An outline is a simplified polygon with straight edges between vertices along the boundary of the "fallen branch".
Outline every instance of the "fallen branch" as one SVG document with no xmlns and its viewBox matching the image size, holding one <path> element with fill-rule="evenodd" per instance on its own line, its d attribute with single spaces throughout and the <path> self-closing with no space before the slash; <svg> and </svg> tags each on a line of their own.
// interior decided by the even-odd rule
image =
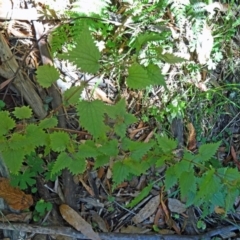
<svg viewBox="0 0 240 240">
<path fill-rule="evenodd" d="M 99 233 L 101 240 L 131 240 L 135 239 L 140 240 L 179 240 L 177 239 L 184 240 L 198 240 L 202 239 L 207 240 L 214 236 L 227 233 L 233 231 L 240 229 L 240 226 L 228 226 L 224 227 L 221 227 L 200 235 L 189 236 L 173 235 L 151 234 L 133 234 L 111 233 Z M 0 223 L 0 229 L 19 231 L 27 232 L 37 234 L 58 235 L 62 235 L 80 239 L 86 240 L 86 237 L 82 234 L 80 232 L 76 231 L 69 227 L 64 227 L 60 226 L 54 227 L 49 227 L 36 225 L 24 224 L 16 224 Z"/>
</svg>

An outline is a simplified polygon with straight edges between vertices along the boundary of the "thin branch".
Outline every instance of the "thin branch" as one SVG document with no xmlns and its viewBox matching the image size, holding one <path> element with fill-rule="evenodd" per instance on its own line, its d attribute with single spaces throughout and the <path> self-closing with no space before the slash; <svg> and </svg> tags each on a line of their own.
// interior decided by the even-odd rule
<svg viewBox="0 0 240 240">
<path fill-rule="evenodd" d="M 226 226 L 224 227 L 220 227 L 203 234 L 199 235 L 189 236 L 173 235 L 151 234 L 133 234 L 111 233 L 99 233 L 101 239 L 104 240 L 179 240 L 177 239 L 184 240 L 198 240 L 202 239 L 207 240 L 214 236 L 228 233 L 232 231 L 239 230 L 240 226 Z M 56 227 L 49 227 L 36 225 L 24 224 L 16 224 L 0 223 L 0 229 L 20 231 L 38 234 L 61 235 L 77 238 L 80 240 L 85 240 L 87 239 L 84 235 L 77 231 L 76 231 L 69 227 L 58 226 Z"/>
</svg>

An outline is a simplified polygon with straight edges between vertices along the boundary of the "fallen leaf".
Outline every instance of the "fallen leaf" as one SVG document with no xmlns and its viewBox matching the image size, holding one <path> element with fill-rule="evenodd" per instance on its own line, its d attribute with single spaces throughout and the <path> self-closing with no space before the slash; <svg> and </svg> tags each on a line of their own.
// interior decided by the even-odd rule
<svg viewBox="0 0 240 240">
<path fill-rule="evenodd" d="M 93 191 L 84 181 L 82 175 L 78 175 L 78 178 L 80 182 L 81 182 L 83 186 L 91 196 L 95 196 L 94 192 Z"/>
<path fill-rule="evenodd" d="M 26 194 L 18 188 L 14 187 L 11 186 L 8 178 L 0 178 L 0 197 L 3 198 L 10 207 L 16 210 L 23 210 L 29 208 L 33 203 L 32 195 Z"/>
<path fill-rule="evenodd" d="M 187 146 L 188 150 L 192 151 L 196 149 L 197 146 L 196 135 L 195 129 L 192 123 L 188 123 L 187 125 L 188 133 Z"/>
<path fill-rule="evenodd" d="M 32 212 L 23 212 L 19 214 L 12 213 L 8 214 L 7 214 L 3 216 L 0 216 L 0 221 L 3 222 L 27 222 L 32 219 Z"/>
<path fill-rule="evenodd" d="M 233 146 L 231 146 L 231 153 L 233 160 L 233 161 L 236 165 L 238 169 L 239 171 L 240 169 L 240 162 L 238 161 L 236 152 Z"/>
<path fill-rule="evenodd" d="M 168 198 L 168 208 L 169 208 L 171 212 L 179 213 L 180 214 L 186 211 L 186 207 L 185 204 L 181 203 L 179 200 L 171 198 Z"/>
<path fill-rule="evenodd" d="M 84 220 L 77 212 L 67 205 L 66 204 L 62 204 L 61 206 L 60 204 L 60 212 L 63 218 L 72 226 L 77 230 L 79 231 L 88 238 L 94 240 L 101 240 L 99 236 L 99 234 L 94 232 L 91 225 Z"/>
<path fill-rule="evenodd" d="M 214 208 L 215 213 L 220 214 L 225 214 L 225 212 L 224 208 L 217 206 Z"/>
<path fill-rule="evenodd" d="M 102 232 L 108 232 L 108 228 L 106 222 L 101 218 L 97 212 L 93 211 L 91 211 L 92 220 L 97 223 L 98 227 L 99 227 L 99 230 L 100 228 Z"/>
<path fill-rule="evenodd" d="M 135 224 L 139 223 L 143 221 L 149 217 L 155 212 L 159 205 L 160 201 L 160 196 L 158 195 L 154 197 L 137 213 L 132 219 L 132 220 Z"/>
<path fill-rule="evenodd" d="M 142 227 L 137 227 L 130 225 L 126 227 L 122 227 L 120 230 L 121 233 L 130 233 L 130 234 L 134 233 L 137 234 L 135 233 L 142 234 L 146 233 L 152 230 L 148 229 L 145 229 L 145 228 L 141 226 Z"/>
</svg>

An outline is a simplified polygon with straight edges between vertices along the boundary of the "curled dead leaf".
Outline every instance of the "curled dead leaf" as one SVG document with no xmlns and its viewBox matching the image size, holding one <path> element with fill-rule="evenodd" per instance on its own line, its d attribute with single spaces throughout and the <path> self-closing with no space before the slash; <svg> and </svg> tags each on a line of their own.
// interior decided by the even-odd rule
<svg viewBox="0 0 240 240">
<path fill-rule="evenodd" d="M 16 210 L 23 210 L 29 208 L 33 203 L 33 199 L 31 195 L 27 194 L 26 194 L 18 188 L 14 187 L 11 186 L 8 178 L 0 178 L 0 197 L 3 198 L 10 207 Z"/>
</svg>

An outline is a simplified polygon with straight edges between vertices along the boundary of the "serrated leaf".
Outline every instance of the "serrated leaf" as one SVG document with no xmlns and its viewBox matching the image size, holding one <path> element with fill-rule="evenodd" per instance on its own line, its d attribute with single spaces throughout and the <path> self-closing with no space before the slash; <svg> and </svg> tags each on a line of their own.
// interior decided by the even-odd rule
<svg viewBox="0 0 240 240">
<path fill-rule="evenodd" d="M 167 88 L 166 83 L 164 77 L 161 72 L 160 68 L 157 66 L 153 64 L 149 64 L 146 69 L 149 77 L 151 79 L 152 85 L 161 85 L 165 87 L 166 90 Z"/>
<path fill-rule="evenodd" d="M 119 152 L 118 147 L 118 141 L 115 139 L 113 140 L 108 141 L 98 148 L 97 150 L 103 154 L 110 156 L 117 156 L 118 152 Z"/>
<path fill-rule="evenodd" d="M 49 118 L 46 118 L 40 121 L 39 126 L 40 128 L 45 129 L 52 128 L 57 126 L 58 122 L 57 118 L 53 117 Z"/>
<path fill-rule="evenodd" d="M 165 154 L 166 153 L 170 153 L 177 148 L 177 141 L 169 138 L 165 136 L 156 135 L 156 138 L 159 146 Z"/>
<path fill-rule="evenodd" d="M 7 132 L 15 127 L 15 121 L 9 116 L 9 112 L 7 111 L 0 111 L 0 117 L 1 121 L 0 128 L 0 136 L 9 133 Z"/>
<path fill-rule="evenodd" d="M 83 31 L 79 33 L 81 36 L 76 42 L 76 47 L 71 51 L 70 51 L 66 54 L 61 55 L 63 58 L 68 60 L 74 63 L 84 72 L 95 74 L 98 70 L 99 69 L 99 65 L 100 53 L 94 42 L 90 32 L 88 28 L 84 27 Z"/>
<path fill-rule="evenodd" d="M 69 144 L 70 143 L 70 139 L 69 135 L 65 132 L 55 132 L 50 135 L 51 145 L 52 150 L 56 152 L 60 152 L 65 150 Z"/>
<path fill-rule="evenodd" d="M 86 169 L 86 165 L 87 165 L 85 158 L 83 158 L 81 152 L 76 152 L 78 153 L 72 154 L 72 159 L 68 167 L 69 171 L 74 175 L 83 173 Z"/>
<path fill-rule="evenodd" d="M 141 163 L 138 163 L 132 159 L 131 158 L 127 158 L 122 161 L 122 162 L 124 165 L 128 167 L 128 172 L 136 176 L 140 176 L 141 174 L 145 173 L 146 169 L 145 168 L 146 165 L 140 162 Z"/>
<path fill-rule="evenodd" d="M 174 165 L 175 173 L 175 174 L 179 179 L 181 176 L 182 172 L 187 172 L 191 170 L 192 168 L 193 170 L 193 166 L 191 166 L 191 162 L 187 161 L 184 159 L 181 160 Z"/>
<path fill-rule="evenodd" d="M 42 146 L 46 145 L 46 141 L 47 135 L 43 130 L 36 125 L 32 124 L 30 124 L 26 127 L 25 132 L 25 134 L 27 142 L 26 144 L 30 146 L 28 147 L 33 147 L 33 150 L 35 147 Z"/>
<path fill-rule="evenodd" d="M 72 158 L 65 152 L 61 152 L 58 156 L 53 166 L 51 173 L 51 175 L 55 174 L 68 167 L 70 164 L 72 160 Z"/>
<path fill-rule="evenodd" d="M 166 170 L 165 177 L 165 184 L 166 190 L 168 190 L 176 184 L 178 179 L 175 173 L 174 165 L 170 167 Z"/>
<path fill-rule="evenodd" d="M 26 147 L 26 136 L 24 136 L 18 133 L 13 133 L 9 140 L 8 139 L 9 148 L 13 150 L 18 149 L 22 149 Z"/>
<path fill-rule="evenodd" d="M 157 41 L 161 40 L 166 39 L 165 37 L 161 36 L 161 34 L 152 33 L 150 32 L 145 32 L 147 33 L 139 34 L 138 36 L 135 41 L 135 42 L 134 46 L 136 47 L 136 51 L 138 52 L 144 44 L 145 44 L 150 41 Z"/>
<path fill-rule="evenodd" d="M 179 178 L 179 185 L 182 199 L 183 199 L 188 196 L 189 191 L 193 192 L 191 193 L 196 193 L 196 179 L 194 175 L 193 171 L 183 171 Z"/>
<path fill-rule="evenodd" d="M 51 85 L 59 79 L 60 75 L 57 69 L 53 66 L 48 65 L 38 66 L 36 73 L 37 73 L 37 80 L 39 84 L 40 85 L 45 88 L 47 88 L 51 86 Z"/>
<path fill-rule="evenodd" d="M 212 195 L 216 192 L 221 191 L 222 185 L 221 187 L 221 183 L 219 179 L 215 174 L 215 169 L 210 169 L 203 175 L 201 179 L 200 178 L 198 183 L 199 187 L 199 192 L 198 190 L 196 199 L 203 198 L 205 199 L 205 201 L 210 199 Z"/>
<path fill-rule="evenodd" d="M 83 91 L 84 88 L 81 84 L 81 86 L 74 86 L 68 89 L 64 92 L 64 105 L 67 106 L 72 105 L 76 105 L 78 103 L 81 96 L 82 91 Z"/>
<path fill-rule="evenodd" d="M 87 141 L 79 146 L 79 153 L 80 153 L 82 158 L 93 157 L 95 157 L 99 155 L 99 153 L 97 147 L 96 147 L 94 142 L 90 140 Z"/>
<path fill-rule="evenodd" d="M 146 197 L 147 197 L 151 190 L 152 190 L 153 184 L 150 184 L 142 190 L 137 196 L 138 197 L 135 197 L 129 204 L 128 203 L 126 207 L 131 208 L 132 208 L 138 204 L 140 202 Z"/>
<path fill-rule="evenodd" d="M 116 161 L 113 165 L 112 172 L 113 170 L 113 176 L 112 176 L 114 184 L 113 187 L 113 189 L 119 184 L 123 182 L 129 175 L 130 174 L 128 166 L 126 165 L 121 161 Z"/>
<path fill-rule="evenodd" d="M 99 137 L 104 138 L 108 129 L 106 125 L 104 123 L 104 116 L 105 108 L 104 103 L 98 100 L 96 100 L 91 102 L 83 101 L 80 102 L 77 107 L 78 114 L 80 118 L 80 122 L 83 127 L 90 133 L 92 134 L 94 138 L 98 138 Z"/>
<path fill-rule="evenodd" d="M 199 149 L 199 154 L 195 157 L 198 158 L 199 158 L 201 162 L 207 161 L 211 159 L 216 153 L 221 144 L 221 141 L 220 141 L 216 143 L 212 143 L 201 145 Z"/>
<path fill-rule="evenodd" d="M 14 109 L 13 114 L 14 114 L 16 118 L 21 119 L 27 119 L 31 117 L 32 115 L 32 109 L 28 106 L 23 106 L 21 107 L 15 107 L 15 111 Z"/>
<path fill-rule="evenodd" d="M 109 156 L 105 155 L 100 155 L 96 157 L 94 165 L 94 169 L 96 169 L 105 165 L 109 164 L 110 158 Z"/>
<path fill-rule="evenodd" d="M 17 149 L 13 151 L 11 149 L 7 149 L 7 150 L 2 152 L 2 156 L 4 161 L 10 172 L 10 173 L 17 174 L 19 172 L 23 162 L 25 154 L 24 149 Z"/>
<path fill-rule="evenodd" d="M 126 80 L 128 87 L 134 89 L 142 89 L 146 88 L 146 87 L 151 85 L 152 83 L 151 79 L 150 79 L 147 71 L 144 67 L 137 63 L 135 63 L 131 65 L 128 70 L 128 76 Z"/>
<path fill-rule="evenodd" d="M 142 157 L 156 144 L 152 141 L 151 141 L 147 143 L 142 142 L 132 141 L 130 139 L 126 138 L 124 138 L 122 142 L 122 145 L 123 149 L 131 151 L 130 152 L 130 157 L 135 160 L 140 161 L 141 161 Z"/>
</svg>

